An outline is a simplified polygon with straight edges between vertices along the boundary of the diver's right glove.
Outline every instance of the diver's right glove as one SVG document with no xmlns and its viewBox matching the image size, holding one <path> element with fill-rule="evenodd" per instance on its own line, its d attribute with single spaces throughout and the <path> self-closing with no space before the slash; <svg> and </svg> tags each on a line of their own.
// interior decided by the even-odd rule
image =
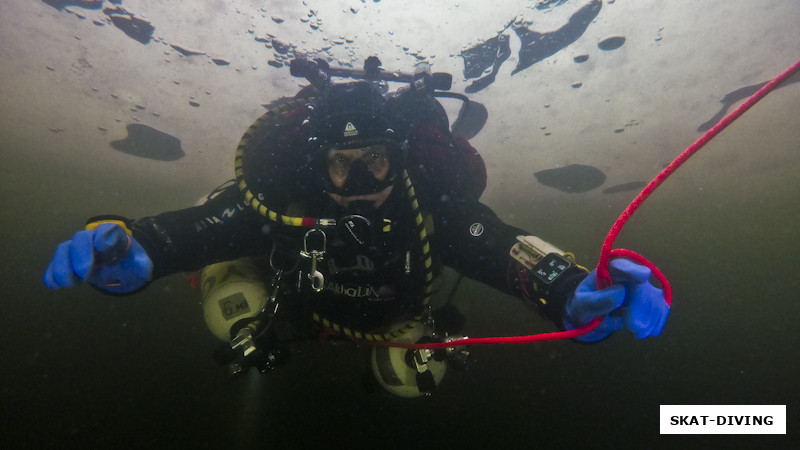
<svg viewBox="0 0 800 450">
<path fill-rule="evenodd" d="M 44 284 L 51 289 L 76 286 L 82 279 L 104 291 L 120 294 L 133 292 L 145 286 L 152 278 L 153 264 L 141 245 L 120 226 L 114 223 L 102 223 L 94 229 L 77 232 L 72 239 L 59 245 L 43 277 Z"/>
</svg>

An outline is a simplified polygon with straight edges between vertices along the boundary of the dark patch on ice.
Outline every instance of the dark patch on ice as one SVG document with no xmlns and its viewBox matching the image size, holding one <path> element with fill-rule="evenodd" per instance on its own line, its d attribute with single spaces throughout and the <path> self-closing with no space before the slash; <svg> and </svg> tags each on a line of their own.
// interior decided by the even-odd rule
<svg viewBox="0 0 800 450">
<path fill-rule="evenodd" d="M 272 43 L 273 48 L 277 53 L 281 54 L 285 54 L 290 50 L 291 46 L 290 44 L 286 44 L 276 39 L 272 39 L 271 43 Z"/>
<path fill-rule="evenodd" d="M 102 8 L 106 0 L 42 0 L 44 3 L 61 11 L 65 8 L 71 6 L 94 10 L 103 9 L 103 13 L 109 17 L 113 25 L 135 40 L 143 44 L 148 44 L 152 38 L 154 27 L 147 21 L 136 17 L 120 6 Z M 122 0 L 109 0 L 109 4 L 120 5 Z M 102 26 L 102 23 L 94 20 L 95 25 Z M 76 14 L 79 18 L 85 18 L 82 15 Z"/>
<path fill-rule="evenodd" d="M 180 53 L 185 56 L 192 56 L 203 55 L 206 53 L 190 50 L 185 48 L 177 45 L 175 44 L 170 44 L 171 47 Z"/>
<path fill-rule="evenodd" d="M 534 174 L 539 183 L 567 193 L 579 193 L 588 191 L 596 188 L 604 183 L 606 179 L 606 175 L 599 169 L 592 166 L 576 164 L 572 164 L 564 167 L 542 170 Z"/>
<path fill-rule="evenodd" d="M 505 59 L 510 55 L 510 47 L 508 44 L 508 35 L 499 35 L 469 49 L 462 51 L 460 56 L 464 59 L 465 68 L 464 69 L 464 76 L 467 78 L 476 78 L 483 74 L 486 69 L 493 66 L 498 58 L 505 53 Z M 501 48 L 506 46 L 506 49 Z"/>
<path fill-rule="evenodd" d="M 148 44 L 152 38 L 154 27 L 148 22 L 138 18 L 113 15 L 110 18 L 113 24 L 131 38 L 143 44 Z"/>
<path fill-rule="evenodd" d="M 631 119 L 623 126 L 625 127 L 615 129 L 613 133 L 620 133 L 624 132 L 626 128 L 631 128 L 639 125 L 643 122 L 642 121 L 638 119 Z"/>
<path fill-rule="evenodd" d="M 124 139 L 110 142 L 110 145 L 117 150 L 134 156 L 161 161 L 174 161 L 180 159 L 185 155 L 181 145 L 181 141 L 176 137 L 146 125 L 140 124 L 127 124 L 128 136 Z"/>
<path fill-rule="evenodd" d="M 152 38 L 154 31 L 154 27 L 147 21 L 136 17 L 131 13 L 120 7 L 106 8 L 103 11 L 111 20 L 113 24 L 131 38 L 143 44 L 148 44 Z"/>
<path fill-rule="evenodd" d="M 512 71 L 512 75 L 527 68 L 540 61 L 556 53 L 574 42 L 585 32 L 589 25 L 598 15 L 602 7 L 602 0 L 592 0 L 569 18 L 567 24 L 557 30 L 543 33 L 530 29 L 524 24 L 511 23 L 506 27 L 511 26 L 521 41 L 517 67 Z M 499 68 L 510 56 L 510 50 L 508 36 L 502 33 L 466 50 L 462 51 L 460 56 L 464 59 L 464 78 L 477 78 L 482 76 L 487 69 L 491 68 L 490 72 L 477 80 L 464 90 L 468 93 L 473 93 L 483 89 L 494 81 Z M 547 7 L 559 6 L 562 2 L 548 2 Z"/>
<path fill-rule="evenodd" d="M 576 88 L 576 89 L 581 87 L 582 86 L 582 82 L 576 82 L 571 85 L 572 88 Z"/>
<path fill-rule="evenodd" d="M 539 0 L 535 6 L 536 9 L 541 10 L 549 9 L 553 7 L 558 6 L 564 3 L 569 0 Z"/>
<path fill-rule="evenodd" d="M 723 105 L 719 112 L 710 119 L 699 126 L 697 132 L 706 132 L 724 118 L 730 108 L 735 104 L 741 100 L 748 98 L 769 82 L 764 82 L 756 84 L 743 87 L 727 93 L 720 101 Z M 793 83 L 800 82 L 800 72 L 797 72 L 777 87 L 779 88 Z"/>
<path fill-rule="evenodd" d="M 634 181 L 632 182 L 624 183 L 612 186 L 603 190 L 602 193 L 605 194 L 612 194 L 627 191 L 635 190 L 639 190 L 644 187 L 648 183 L 641 181 Z"/>
<path fill-rule="evenodd" d="M 225 66 L 230 64 L 230 62 L 226 60 L 218 58 L 212 58 L 212 60 L 216 65 L 221 66 Z"/>
<path fill-rule="evenodd" d="M 522 44 L 519 54 L 519 60 L 516 68 L 512 71 L 512 75 L 519 72 L 552 55 L 576 41 L 586 30 L 591 23 L 598 15 L 602 7 L 602 0 L 592 0 L 570 17 L 567 24 L 557 30 L 551 32 L 541 33 L 522 26 L 514 26 L 514 30 L 521 40 Z"/>
<path fill-rule="evenodd" d="M 589 55 L 585 54 L 581 54 L 583 55 L 578 55 L 573 58 L 574 62 L 578 63 L 582 63 L 588 60 L 589 59 Z"/>
<path fill-rule="evenodd" d="M 625 36 L 612 36 L 603 40 L 598 43 L 598 48 L 605 51 L 615 50 L 623 45 L 625 41 Z"/>
<path fill-rule="evenodd" d="M 59 10 L 60 11 L 69 6 L 74 6 L 86 9 L 90 9 L 97 10 L 101 9 L 104 2 L 104 0 L 41 0 L 46 4 Z"/>
<path fill-rule="evenodd" d="M 482 78 L 478 79 L 466 88 L 464 92 L 471 93 L 479 91 L 495 81 L 496 75 L 499 68 L 511 54 L 509 42 L 509 36 L 505 34 L 501 34 L 469 50 L 462 52 L 462 56 L 465 61 L 465 76 L 468 78 L 475 78 L 484 72 L 487 68 L 491 67 L 491 72 Z"/>
</svg>

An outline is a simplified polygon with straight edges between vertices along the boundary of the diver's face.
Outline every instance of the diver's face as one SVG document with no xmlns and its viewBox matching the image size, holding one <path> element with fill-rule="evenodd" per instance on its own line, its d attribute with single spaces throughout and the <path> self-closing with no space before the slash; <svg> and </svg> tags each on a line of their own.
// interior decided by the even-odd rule
<svg viewBox="0 0 800 450">
<path fill-rule="evenodd" d="M 329 176 L 334 186 L 341 189 L 345 184 L 354 164 L 358 164 L 363 163 L 367 169 L 378 182 L 384 181 L 389 172 L 390 167 L 389 164 L 388 151 L 386 145 L 380 144 L 361 148 L 342 150 L 334 149 L 328 151 L 328 168 Z"/>
</svg>

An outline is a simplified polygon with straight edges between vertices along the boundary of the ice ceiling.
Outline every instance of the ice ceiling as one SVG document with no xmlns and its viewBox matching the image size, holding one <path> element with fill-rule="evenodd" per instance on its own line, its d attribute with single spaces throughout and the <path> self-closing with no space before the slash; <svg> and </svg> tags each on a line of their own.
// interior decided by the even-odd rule
<svg viewBox="0 0 800 450">
<path fill-rule="evenodd" d="M 727 2 L 720 8 L 693 2 L 569 0 L 487 2 L 311 1 L 227 1 L 43 0 L 35 2 L 15 1 L 4 7 L 2 34 L 4 44 L 2 69 L 7 127 L 40 136 L 45 154 L 70 152 L 69 165 L 86 160 L 135 167 L 145 176 L 182 182 L 204 180 L 202 189 L 230 176 L 232 150 L 243 129 L 275 98 L 294 94 L 305 81 L 290 76 L 286 65 L 294 57 L 324 58 L 334 66 L 359 68 L 366 56 L 379 55 L 385 70 L 410 72 L 418 62 L 454 75 L 453 91 L 466 93 L 489 110 L 488 124 L 473 141 L 486 159 L 490 172 L 489 199 L 503 199 L 505 187 L 492 188 L 492 178 L 509 178 L 540 195 L 611 194 L 638 189 L 684 147 L 798 56 L 790 29 L 799 7 L 790 2 Z M 735 171 L 752 170 L 745 156 Z"/>
</svg>

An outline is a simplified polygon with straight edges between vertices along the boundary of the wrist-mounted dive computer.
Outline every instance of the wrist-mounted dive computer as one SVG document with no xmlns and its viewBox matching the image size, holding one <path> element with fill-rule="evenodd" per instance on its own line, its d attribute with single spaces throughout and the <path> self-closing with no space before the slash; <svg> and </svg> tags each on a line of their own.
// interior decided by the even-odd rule
<svg viewBox="0 0 800 450">
<path fill-rule="evenodd" d="M 535 236 L 517 236 L 518 243 L 511 248 L 510 255 L 532 273 L 535 278 L 534 287 L 540 295 L 546 296 L 554 282 L 575 264 L 563 251 Z"/>
</svg>

